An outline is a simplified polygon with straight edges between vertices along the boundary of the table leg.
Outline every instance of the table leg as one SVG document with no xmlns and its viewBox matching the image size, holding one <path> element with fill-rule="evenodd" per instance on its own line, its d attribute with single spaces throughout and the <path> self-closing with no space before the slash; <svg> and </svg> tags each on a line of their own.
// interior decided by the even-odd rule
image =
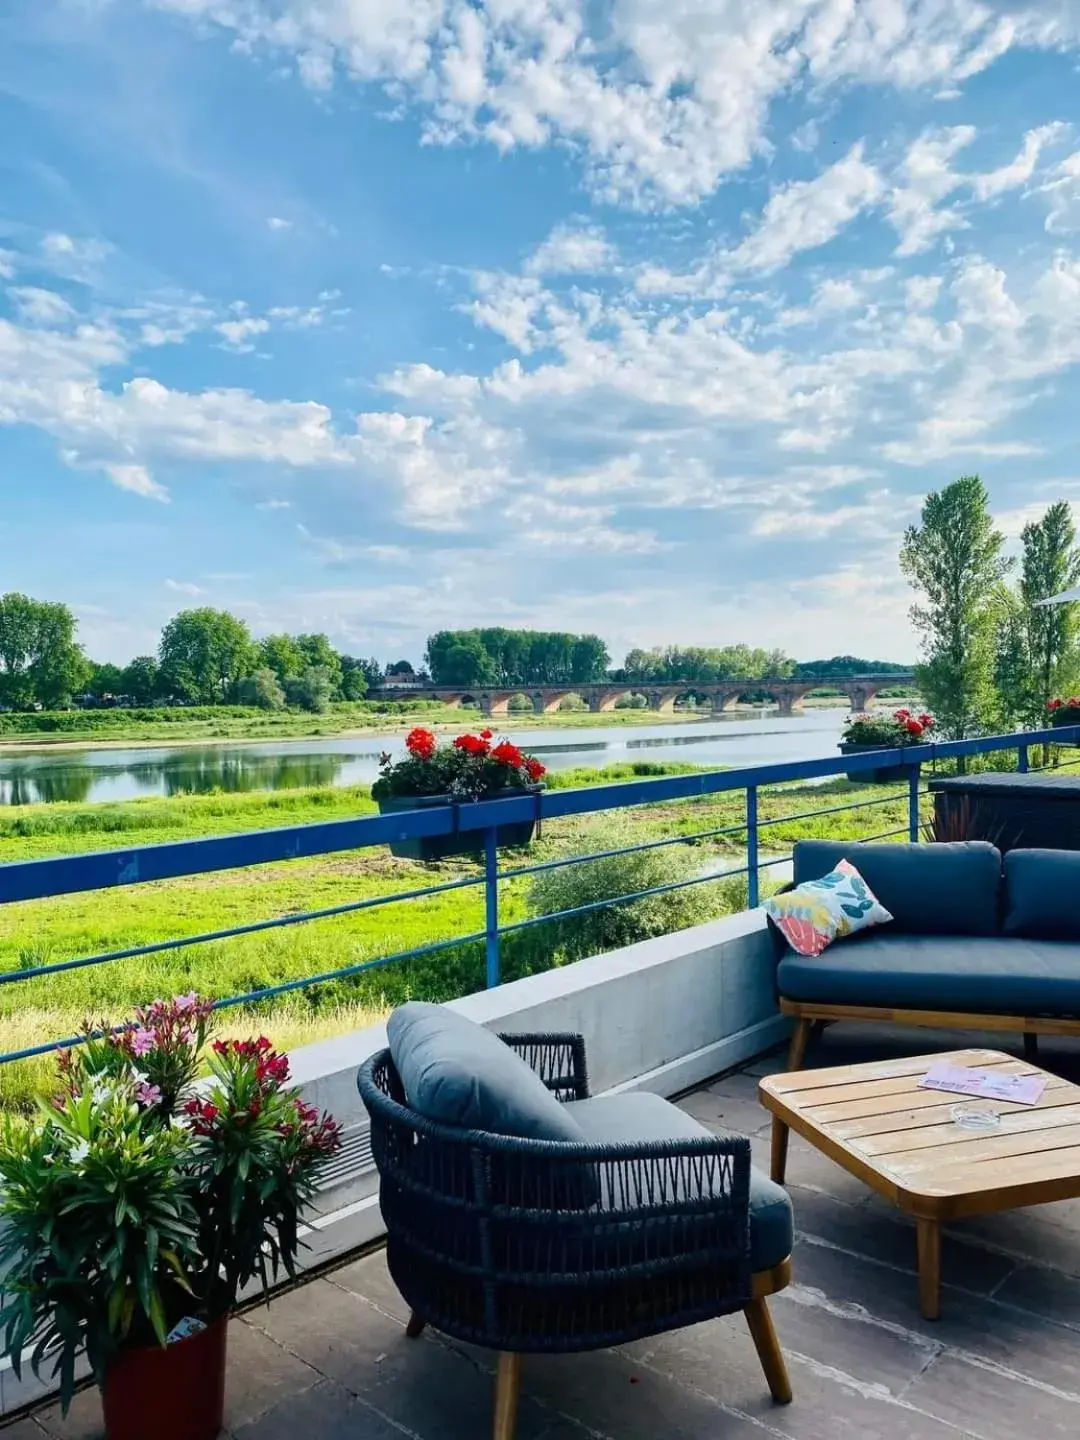
<svg viewBox="0 0 1080 1440">
<path fill-rule="evenodd" d="M 789 1126 L 778 1117 L 774 1115 L 772 1120 L 771 1141 L 771 1177 L 774 1182 L 781 1184 L 785 1182 L 789 1135 Z"/>
<path fill-rule="evenodd" d="M 939 1220 L 920 1217 L 916 1219 L 920 1302 L 921 1313 L 925 1319 L 939 1319 L 940 1310 L 941 1230 Z"/>
</svg>

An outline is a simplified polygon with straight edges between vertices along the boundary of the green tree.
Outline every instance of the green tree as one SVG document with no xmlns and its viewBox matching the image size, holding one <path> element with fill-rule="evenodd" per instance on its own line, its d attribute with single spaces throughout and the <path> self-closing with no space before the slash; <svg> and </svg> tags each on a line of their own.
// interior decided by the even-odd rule
<svg viewBox="0 0 1080 1440">
<path fill-rule="evenodd" d="M 985 488 L 978 476 L 965 476 L 927 497 L 922 508 L 921 523 L 906 530 L 900 557 L 901 569 L 919 595 L 910 615 L 921 638 L 924 657 L 916 672 L 920 693 L 937 716 L 941 734 L 959 739 L 983 729 L 994 708 L 994 597 L 1011 564 L 1003 555 L 1004 536 L 994 528 Z"/>
<path fill-rule="evenodd" d="M 205 607 L 181 611 L 165 626 L 159 646 L 159 661 L 163 684 L 170 693 L 180 698 L 206 704 L 224 703 L 233 693 L 237 682 L 251 671 L 256 653 L 246 623 L 228 612 Z"/>
<path fill-rule="evenodd" d="M 144 706 L 151 704 L 157 696 L 159 679 L 159 670 L 157 660 L 152 656 L 137 656 L 123 670 L 122 693 L 134 700 L 137 705 Z"/>
<path fill-rule="evenodd" d="M 62 603 L 37 601 L 17 592 L 0 597 L 0 702 L 15 709 L 25 709 L 35 705 L 48 709 L 65 707 L 87 681 L 91 669 L 75 639 L 77 622 L 70 608 Z"/>
<path fill-rule="evenodd" d="M 378 661 L 342 655 L 341 660 L 342 671 L 341 692 L 343 699 L 353 701 L 362 700 L 367 694 L 369 689 L 381 684 L 382 674 Z"/>
<path fill-rule="evenodd" d="M 300 674 L 306 664 L 305 657 L 297 642 L 292 636 L 283 633 L 266 636 L 257 643 L 257 661 L 260 667 L 270 669 L 275 675 L 280 685 L 284 686 L 289 679 Z"/>
<path fill-rule="evenodd" d="M 124 693 L 124 671 L 114 664 L 89 662 L 89 674 L 86 684 L 86 692 L 99 700 L 107 696 L 115 697 Z"/>
<path fill-rule="evenodd" d="M 1024 701 L 1024 718 L 1035 724 L 1044 718 L 1046 702 L 1062 689 L 1070 689 L 1077 670 L 1078 608 L 1070 603 L 1048 606 L 1038 603 L 1076 585 L 1080 579 L 1080 553 L 1076 545 L 1076 532 L 1069 503 L 1060 500 L 1048 508 L 1041 520 L 1027 524 L 1021 533 L 1022 553 L 1019 592 L 1023 612 L 1029 672 Z"/>
<path fill-rule="evenodd" d="M 341 656 L 333 647 L 325 634 L 300 634 L 295 637 L 295 642 L 303 658 L 301 673 L 305 669 L 320 669 L 325 671 L 329 681 L 332 699 L 341 694 L 343 671 Z"/>
<path fill-rule="evenodd" d="M 239 681 L 236 688 L 236 695 L 239 703 L 270 711 L 282 710 L 286 703 L 286 693 L 273 669 L 263 666 Z"/>
<path fill-rule="evenodd" d="M 321 713 L 327 710 L 333 695 L 332 677 L 323 666 L 312 666 L 307 668 L 299 675 L 290 679 L 284 689 L 289 704 L 298 708 L 317 713 Z"/>
<path fill-rule="evenodd" d="M 993 679 L 996 698 L 993 720 L 994 728 L 1002 732 L 1012 730 L 1026 718 L 1030 704 L 1030 667 L 1023 605 L 1017 593 L 1003 582 L 994 597 L 993 626 Z"/>
</svg>

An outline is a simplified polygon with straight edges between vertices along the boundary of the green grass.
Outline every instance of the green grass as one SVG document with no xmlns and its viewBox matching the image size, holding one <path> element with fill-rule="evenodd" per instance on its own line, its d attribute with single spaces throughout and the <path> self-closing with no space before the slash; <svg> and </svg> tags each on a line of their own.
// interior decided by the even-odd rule
<svg viewBox="0 0 1080 1440">
<path fill-rule="evenodd" d="M 123 1020 L 137 1003 L 191 989 L 219 998 L 483 930 L 483 890 L 480 886 L 423 899 L 0 987 L 0 1050 L 11 1050 L 77 1031 L 84 1018 Z M 431 867 L 392 858 L 380 848 L 110 890 L 0 906 L 0 973 L 400 892 L 481 872 L 475 860 L 460 857 Z M 375 809 L 365 786 L 144 799 L 121 803 L 34 805 L 0 812 L 0 863 L 363 815 Z M 479 947 L 448 952 L 299 991 L 245 1013 L 229 1011 L 222 1023 L 231 1032 L 261 1027 L 282 1044 L 296 1044 L 366 1024 L 411 995 L 443 999 L 483 984 Z M 733 834 L 692 842 L 704 866 L 745 846 L 743 795 L 739 792 L 544 822 L 542 835 L 528 852 L 503 852 L 503 868 L 732 826 Z M 818 834 L 850 839 L 903 825 L 907 819 L 906 793 L 870 810 L 792 820 L 765 828 L 762 850 L 784 852 L 797 839 Z M 879 791 L 838 781 L 822 786 L 762 790 L 759 802 L 761 820 L 881 796 Z M 641 762 L 554 776 L 553 788 L 694 772 L 691 765 Z M 24 1108 L 43 1085 L 49 1062 L 0 1066 L 0 1106 Z M 500 917 L 504 925 L 525 915 L 527 879 L 511 879 L 500 885 Z M 742 883 L 727 880 L 704 887 L 716 914 L 739 907 Z M 525 932 L 536 938 L 528 964 L 543 963 L 542 931 Z M 513 977 L 516 953 L 507 945 L 507 974 Z"/>
</svg>

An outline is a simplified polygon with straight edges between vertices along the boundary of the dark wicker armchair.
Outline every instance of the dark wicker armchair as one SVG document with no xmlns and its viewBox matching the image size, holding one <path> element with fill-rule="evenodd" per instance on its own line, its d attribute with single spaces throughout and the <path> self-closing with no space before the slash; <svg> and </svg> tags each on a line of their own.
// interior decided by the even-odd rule
<svg viewBox="0 0 1080 1440">
<path fill-rule="evenodd" d="M 373 1154 L 380 1174 L 389 1271 L 413 1313 L 407 1333 L 415 1339 L 427 1324 L 451 1336 L 498 1351 L 494 1440 L 513 1440 L 522 1353 L 577 1351 L 604 1347 L 743 1310 L 772 1395 L 780 1404 L 791 1400 L 790 1382 L 765 1298 L 790 1282 L 790 1258 L 783 1253 L 755 1274 L 751 1267 L 749 1142 L 743 1138 L 709 1136 L 642 1143 L 582 1144 L 522 1139 L 435 1123 L 409 1107 L 388 1049 L 364 1064 L 357 1087 L 371 1116 Z M 588 1100 L 584 1042 L 576 1035 L 506 1035 L 501 1038 L 526 1060 L 560 1101 Z"/>
</svg>

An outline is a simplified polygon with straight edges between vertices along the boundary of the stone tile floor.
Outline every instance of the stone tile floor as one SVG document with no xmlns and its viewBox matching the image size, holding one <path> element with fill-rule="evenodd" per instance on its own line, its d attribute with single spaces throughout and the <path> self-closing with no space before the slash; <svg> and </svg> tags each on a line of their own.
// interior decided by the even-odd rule
<svg viewBox="0 0 1080 1440">
<path fill-rule="evenodd" d="M 767 1435 L 783 1440 L 961 1440 L 1074 1439 L 1080 1418 L 1080 1200 L 958 1224 L 946 1233 L 942 1320 L 926 1323 L 917 1310 L 912 1226 L 794 1136 L 788 1177 L 796 1211 L 795 1285 L 770 1302 L 796 1390 L 791 1407 L 772 1406 L 745 1326 L 739 1316 L 609 1351 L 580 1356 L 526 1359 L 518 1440 L 750 1440 Z M 232 1326 L 227 1433 L 231 1440 L 469 1440 L 491 1434 L 492 1361 L 489 1355 L 427 1333 L 418 1343 L 404 1338 L 406 1311 L 377 1252 L 247 1314 Z M 707 1125 L 750 1133 L 758 1165 L 768 1164 L 768 1118 L 755 1100 L 758 1076 L 782 1067 L 782 1056 L 770 1056 L 699 1090 L 680 1102 Z M 815 1045 L 810 1062 L 820 1065 L 978 1044 L 1014 1048 L 990 1038 L 837 1027 Z M 96 1393 L 84 1392 L 65 1421 L 53 1405 L 14 1422 L 2 1440 L 95 1440 L 102 1434 Z M 1080 1077 L 1080 1048 L 1046 1041 L 1044 1061 L 1071 1078 Z"/>
</svg>

